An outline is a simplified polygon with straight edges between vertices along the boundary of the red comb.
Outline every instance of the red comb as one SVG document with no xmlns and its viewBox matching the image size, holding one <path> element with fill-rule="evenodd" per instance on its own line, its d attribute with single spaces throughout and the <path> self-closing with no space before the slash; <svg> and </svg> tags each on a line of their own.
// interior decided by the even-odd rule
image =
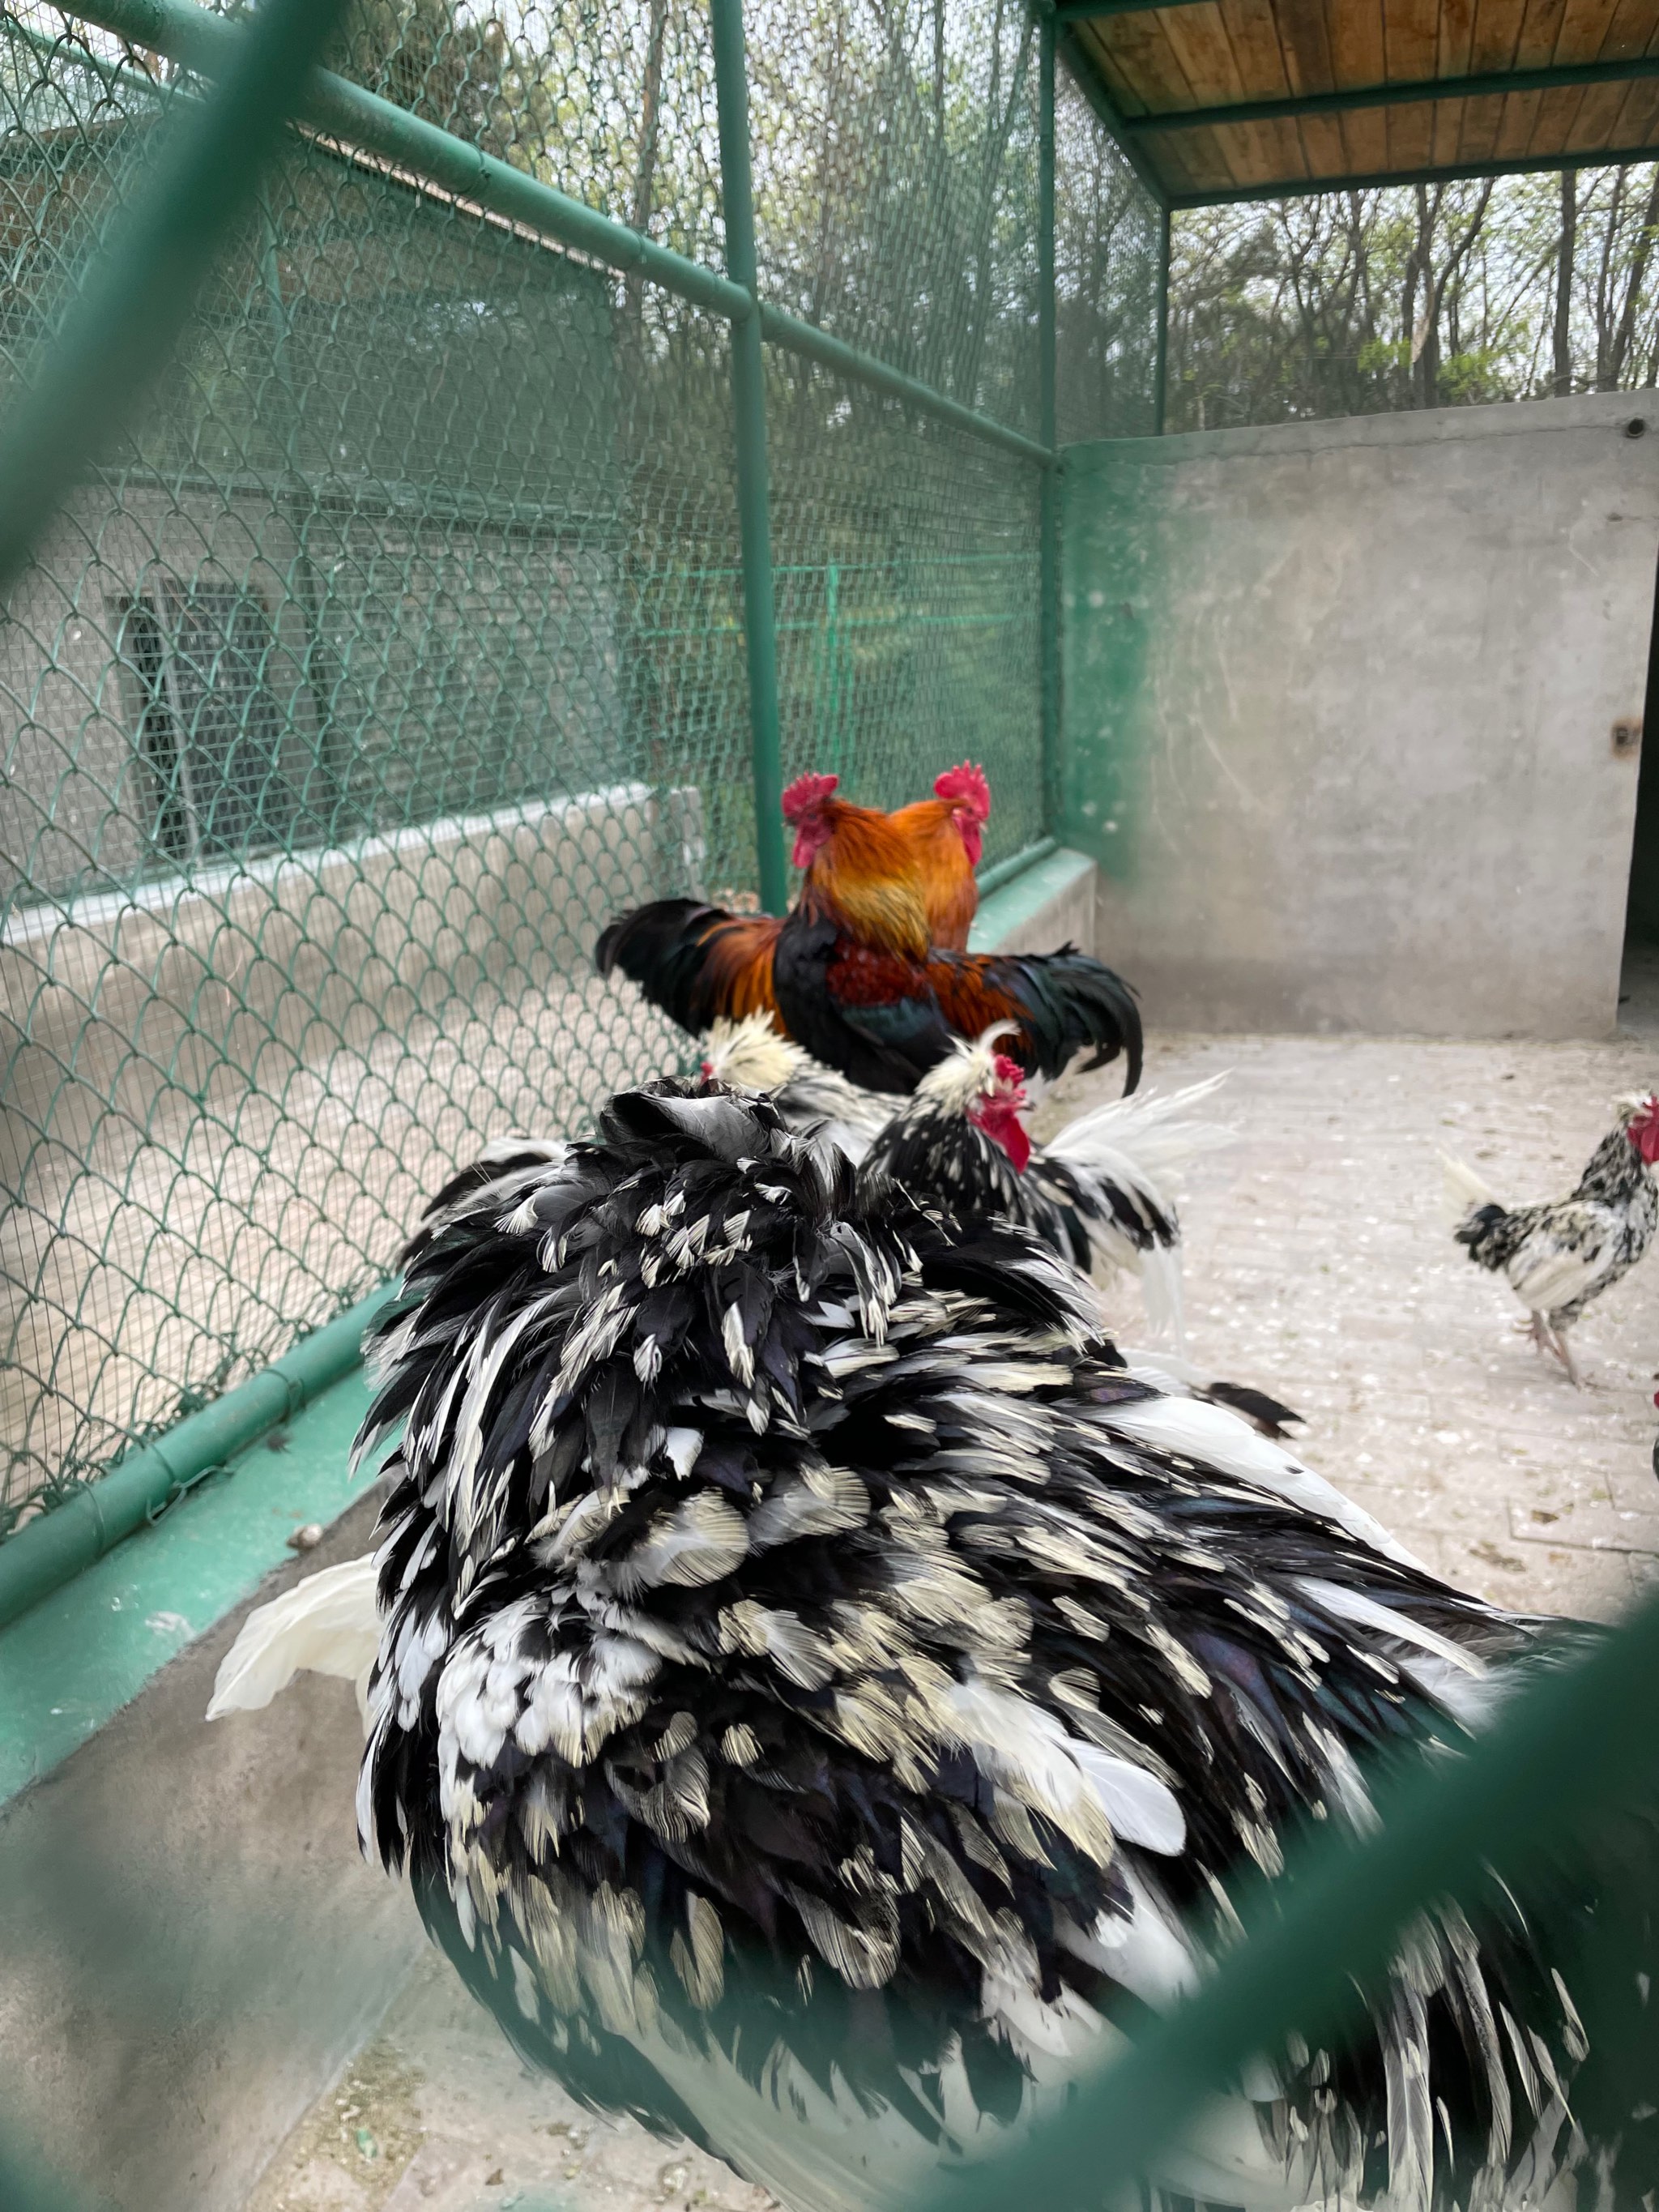
<svg viewBox="0 0 1659 2212">
<path fill-rule="evenodd" d="M 999 1053 L 994 1056 L 994 1066 L 995 1076 L 1000 1082 L 1016 1086 L 1024 1085 L 1024 1072 L 1022 1066 L 1006 1054 Z"/>
<path fill-rule="evenodd" d="M 935 780 L 933 788 L 935 795 L 942 799 L 966 801 L 980 822 L 988 821 L 991 809 L 991 799 L 988 782 L 982 769 L 976 764 L 966 762 L 941 773 Z"/>
<path fill-rule="evenodd" d="M 782 793 L 781 809 L 784 818 L 793 823 L 832 795 L 837 788 L 839 779 L 835 774 L 822 775 L 808 772 L 796 778 Z"/>
</svg>

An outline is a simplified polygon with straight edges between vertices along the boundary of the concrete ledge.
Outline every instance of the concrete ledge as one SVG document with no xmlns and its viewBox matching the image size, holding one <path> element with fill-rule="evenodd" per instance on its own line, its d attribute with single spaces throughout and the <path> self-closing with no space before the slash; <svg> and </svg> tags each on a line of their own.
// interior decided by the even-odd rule
<svg viewBox="0 0 1659 2212">
<path fill-rule="evenodd" d="M 981 902 L 969 938 L 970 949 L 975 951 L 1049 951 L 1069 941 L 1089 951 L 1094 948 L 1096 895 L 1098 872 L 1096 863 L 1085 854 L 1061 848 L 1021 872 Z"/>
<path fill-rule="evenodd" d="M 84 2203 L 131 2212 L 235 2212 L 289 2129 L 376 2026 L 425 1943 L 405 1887 L 361 1861 L 352 1802 L 362 1731 L 349 1685 L 304 1676 L 264 1712 L 204 1722 L 215 1671 L 255 1597 L 368 1547 L 379 1494 L 362 1492 L 319 1547 L 296 1560 L 282 1542 L 296 1521 L 315 1514 L 326 1481 L 344 1495 L 344 1443 L 362 1407 L 363 1382 L 353 1376 L 295 1423 L 299 1475 L 261 1444 L 239 1480 L 209 1486 L 0 1638 L 8 1759 L 15 1777 L 23 1702 L 41 1735 L 40 1773 L 0 1817 L 0 2046 L 8 2054 L 11 2119 Z M 272 1553 L 288 1566 L 261 1581 Z M 80 1746 L 51 1764 L 69 1735 Z"/>
<path fill-rule="evenodd" d="M 1632 420 L 1643 420 L 1645 434 L 1659 431 L 1659 408 L 1651 392 L 1638 390 L 1552 399 L 1454 407 L 1170 434 L 1158 437 L 1104 441 L 1066 447 L 1064 463 L 1066 473 L 1085 476 L 1129 459 L 1138 465 L 1178 467 L 1200 458 L 1233 459 L 1325 453 L 1355 448 L 1405 448 L 1588 430 L 1624 437 Z"/>
<path fill-rule="evenodd" d="M 421 1010 L 461 994 L 483 1010 L 548 990 L 557 976 L 587 969 L 596 927 L 612 913 L 668 890 L 698 886 L 703 861 L 701 793 L 632 784 L 426 823 L 331 848 L 261 859 L 15 914 L 0 933 L 0 1033 L 15 1030 L 0 1167 L 22 1174 L 38 1130 L 50 1130 L 58 1148 L 84 1152 L 113 1106 L 133 1127 L 147 1127 L 161 1103 L 181 1095 L 226 1103 L 252 1088 L 273 1097 L 300 1066 L 404 1026 Z"/>
</svg>

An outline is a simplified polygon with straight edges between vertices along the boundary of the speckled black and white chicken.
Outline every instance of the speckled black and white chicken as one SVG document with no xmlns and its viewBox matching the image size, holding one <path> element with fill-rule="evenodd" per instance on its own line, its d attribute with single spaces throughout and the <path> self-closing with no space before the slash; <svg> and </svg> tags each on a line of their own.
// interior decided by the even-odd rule
<svg viewBox="0 0 1659 2212">
<path fill-rule="evenodd" d="M 1125 1372 L 1079 1274 L 1020 1230 L 954 1231 L 890 1186 L 866 1204 L 847 1166 L 790 1134 L 765 1101 L 663 1085 L 623 1097 L 511 1206 L 453 1206 L 411 1264 L 401 1308 L 379 1332 L 380 1392 L 362 1445 L 398 1436 L 378 1566 L 381 1632 L 359 1803 L 365 1846 L 408 1873 L 427 1923 L 523 2052 L 586 2100 L 702 2141 L 801 2212 L 897 2207 L 940 2167 L 1001 2144 L 1120 2036 L 1199 1984 L 1231 1926 L 1219 1887 L 1248 1865 L 1273 1869 L 1285 1829 L 1306 1813 L 1364 1826 L 1366 1764 L 1431 1720 L 1455 1737 L 1565 1632 L 1503 1614 L 1382 1550 L 1273 1474 L 1240 1474 L 1207 1448 L 1217 1410 L 1168 1400 Z M 1583 2028 L 1504 1894 L 1473 1925 L 1449 1904 L 1423 1917 L 1349 2051 L 1267 2053 L 1159 2165 L 1153 2195 L 1228 2206 L 1538 2204 L 1559 2176 L 1611 2155 L 1572 2116 Z"/>
<path fill-rule="evenodd" d="M 1659 1157 L 1659 1097 L 1650 1094 L 1624 1097 L 1615 1103 L 1616 1125 L 1597 1146 L 1573 1191 L 1565 1199 L 1513 1208 L 1504 1207 L 1469 1168 L 1443 1155 L 1449 1194 L 1462 1212 L 1454 1235 L 1478 1266 L 1503 1275 L 1528 1314 L 1525 1328 L 1537 1348 L 1557 1358 L 1576 1385 L 1581 1379 L 1565 1334 L 1594 1299 L 1621 1279 L 1645 1255 L 1659 1224 L 1659 1188 L 1652 1170 Z"/>
<path fill-rule="evenodd" d="M 909 1151 L 909 1194 L 927 1204 L 950 1202 L 961 1217 L 981 1223 L 1011 1217 L 1036 1230 L 1054 1248 L 1087 1268 L 1097 1255 L 1073 1199 L 1052 1209 L 1037 1198 L 1048 1156 L 1056 1156 L 1064 1185 L 1067 1141 L 1078 1128 L 1088 1184 L 1097 1187 L 1107 1162 L 1117 1168 L 1127 1186 L 1097 1190 L 1122 1231 L 1112 1239 L 1110 1274 L 1119 1264 L 1136 1267 L 1158 1221 L 1176 1227 L 1175 1208 L 1162 1180 L 1181 1159 L 1231 1140 L 1229 1132 L 1207 1122 L 1183 1119 L 1187 1109 L 1211 1092 L 1219 1078 L 1167 1097 L 1144 1092 L 1079 1119 L 1045 1150 L 1031 1148 L 1012 1097 L 1022 1087 L 1019 1070 L 981 1044 L 958 1047 L 969 1069 L 936 1071 L 921 1105 L 895 1113 L 892 1097 L 861 1090 L 817 1061 L 759 1015 L 713 1024 L 703 1038 L 703 1078 L 750 1093 L 764 1092 L 793 1133 L 833 1146 L 858 1164 L 880 1139 L 883 1150 L 875 1173 L 888 1173 L 890 1153 L 902 1146 Z M 1267 1392 L 1212 1376 L 1164 1344 L 1149 1351 L 1121 1346 L 1129 1368 L 1170 1392 L 1229 1407 L 1268 1438 L 1281 1440 L 1304 1417 Z M 1009 1187 L 1010 1142 L 1023 1147 L 1029 1168 L 1035 1155 L 1037 1172 Z M 935 1139 L 919 1151 L 909 1148 L 906 1110 L 915 1110 Z M 1179 1334 L 1179 1258 L 1172 1253 L 1175 1297 L 1172 1335 Z M 1170 1279 L 1167 1266 L 1157 1275 L 1152 1300 Z M 1035 1094 L 1040 1079 L 1024 1079 L 1022 1094 Z M 990 1120 L 986 1128 L 971 1116 L 976 1105 Z M 1171 1301 L 1166 1291 L 1161 1310 L 1168 1327 Z"/>
<path fill-rule="evenodd" d="M 1024 1122 L 1027 1100 L 1021 1068 L 996 1048 L 997 1030 L 973 1043 L 960 1040 L 894 1114 L 864 1156 L 860 1178 L 871 1191 L 889 1184 L 966 1224 L 1006 1219 L 1027 1228 L 1085 1273 L 1130 1271 L 1139 1277 L 1148 1322 L 1178 1344 L 1184 1335 L 1179 1221 L 1168 1178 L 1180 1162 L 1233 1141 L 1229 1130 L 1192 1114 L 1224 1079 L 1215 1076 L 1168 1096 L 1141 1091 L 1080 1115 L 1043 1146 L 1034 1146 Z"/>
</svg>

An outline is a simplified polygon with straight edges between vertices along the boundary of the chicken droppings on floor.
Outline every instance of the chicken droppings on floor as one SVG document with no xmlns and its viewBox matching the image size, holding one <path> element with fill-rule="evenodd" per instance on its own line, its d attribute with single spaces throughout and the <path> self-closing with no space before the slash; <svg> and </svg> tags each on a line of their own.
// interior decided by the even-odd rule
<svg viewBox="0 0 1659 2212">
<path fill-rule="evenodd" d="M 1505 1606 L 1610 1617 L 1659 1571 L 1659 1489 L 1651 1466 L 1659 1364 L 1659 1253 L 1593 1307 L 1573 1336 L 1589 1386 L 1578 1392 L 1512 1330 L 1519 1311 L 1504 1285 L 1474 1267 L 1450 1239 L 1437 1154 L 1457 1152 L 1504 1197 L 1516 1201 L 1565 1194 L 1607 1127 L 1613 1097 L 1659 1081 L 1659 1039 L 1554 1045 L 1240 1036 L 1156 1038 L 1146 1082 L 1167 1090 L 1225 1069 L 1227 1084 L 1202 1109 L 1239 1139 L 1182 1171 L 1189 1357 L 1218 1376 L 1269 1389 L 1309 1417 L 1295 1449 L 1395 1530 L 1433 1569 Z M 524 2068 L 436 1955 L 420 1966 L 373 2042 L 295 2129 L 245 2209 L 251 2212 L 767 2212 L 773 2200 L 700 2152 L 593 2116 Z M 1118 1089 L 1116 1071 L 1068 1077 L 1038 1109 L 1039 1134 Z M 1108 1301 L 1123 1342 L 1143 1339 L 1137 1292 L 1121 1283 Z"/>
</svg>

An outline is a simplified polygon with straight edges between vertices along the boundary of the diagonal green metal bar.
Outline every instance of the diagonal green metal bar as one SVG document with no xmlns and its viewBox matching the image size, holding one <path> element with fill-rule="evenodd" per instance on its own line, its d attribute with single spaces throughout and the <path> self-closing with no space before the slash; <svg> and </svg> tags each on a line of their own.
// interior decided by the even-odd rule
<svg viewBox="0 0 1659 2212">
<path fill-rule="evenodd" d="M 59 331 L 38 357 L 0 433 L 0 591 L 18 576 L 41 529 L 86 467 L 112 440 L 161 369 L 216 255 L 252 204 L 264 167 L 276 151 L 288 118 L 298 106 L 308 72 L 342 9 L 342 0 L 271 0 L 246 30 L 231 30 L 224 86 L 216 96 L 175 118 L 137 204 L 125 211 L 73 295 Z"/>
<path fill-rule="evenodd" d="M 1161 209 L 1170 201 L 1169 187 L 1126 128 L 1125 120 L 1112 97 L 1094 53 L 1073 27 L 1062 22 L 1057 29 L 1055 51 L 1108 135 L 1114 139 L 1137 178 Z"/>
<path fill-rule="evenodd" d="M 963 2173 L 931 2194 L 928 2212 L 1006 2212 L 1009 2203 L 1040 2203 L 1050 2212 L 1117 2202 L 1208 2096 L 1224 2086 L 1251 2056 L 1273 2049 L 1292 2028 L 1313 2041 L 1340 2031 L 1357 2008 L 1358 1984 L 1385 1970 L 1402 1928 L 1431 1899 L 1464 1891 L 1482 1875 L 1498 1841 L 1508 1872 L 1522 1859 L 1593 1833 L 1597 1816 L 1614 1802 L 1652 1792 L 1655 1756 L 1651 1716 L 1659 1683 L 1659 1601 L 1650 1601 L 1579 1662 L 1542 1676 L 1507 1704 L 1486 1734 L 1451 1760 L 1424 1759 L 1377 1795 L 1380 1827 L 1361 1842 L 1323 1833 L 1292 1854 L 1291 1871 L 1245 1901 L 1246 1936 L 1192 1999 L 1142 2033 L 1130 2049 L 1017 2148 Z"/>
<path fill-rule="evenodd" d="M 411 171 L 443 190 L 621 270 L 636 270 L 691 302 L 735 321 L 753 312 L 751 297 L 730 280 L 651 241 L 567 195 L 329 71 L 316 72 L 302 107 L 312 125 Z M 186 0 L 97 0 L 76 13 L 136 45 L 151 49 L 199 75 L 220 73 L 239 36 L 235 26 Z"/>
<path fill-rule="evenodd" d="M 787 878 L 781 811 L 782 787 L 775 596 L 770 545 L 769 497 L 763 345 L 759 318 L 751 316 L 732 331 L 732 388 L 759 889 L 763 910 L 782 915 L 787 908 Z M 722 207 L 728 274 L 752 298 L 758 291 L 742 0 L 710 0 L 718 109 Z"/>
<path fill-rule="evenodd" d="M 1632 165 L 1659 160 L 1659 143 L 1636 147 L 1584 149 L 1546 156 L 1529 155 L 1510 159 L 1314 178 L 1287 178 L 1256 184 L 1179 193 L 1170 199 L 1170 209 L 1176 213 L 1213 206 L 1262 203 L 1280 199 L 1307 198 L 1352 190 L 1375 190 L 1495 177 Z"/>
<path fill-rule="evenodd" d="M 756 311 L 753 296 L 738 283 L 645 237 L 555 188 L 331 72 L 315 72 L 303 111 L 310 125 L 347 147 L 375 155 L 447 192 L 623 273 L 636 272 L 689 302 L 739 325 Z M 1053 458 L 1030 439 L 775 307 L 762 302 L 760 312 L 766 338 L 992 443 L 1046 465 Z M 186 0 L 94 0 L 77 15 L 205 76 L 218 72 L 236 38 L 235 27 Z"/>
<path fill-rule="evenodd" d="M 1039 21 L 1039 188 L 1037 214 L 1040 420 L 1042 443 L 1052 450 L 1057 447 L 1057 307 L 1055 255 L 1055 164 L 1056 32 L 1051 15 Z M 1040 586 L 1041 735 L 1045 825 L 1058 821 L 1060 807 L 1060 639 L 1059 513 L 1060 487 L 1057 473 L 1046 473 L 1040 486 Z"/>
<path fill-rule="evenodd" d="M 1304 95 L 1287 95 L 1198 108 L 1160 112 L 1124 118 L 1121 128 L 1133 137 L 1196 130 L 1214 130 L 1277 120 L 1292 120 L 1444 100 L 1480 99 L 1659 79 L 1659 55 L 1629 58 L 1349 88 Z"/>
<path fill-rule="evenodd" d="M 762 301 L 759 312 L 763 337 L 927 413 L 970 434 L 1044 467 L 1054 467 L 1057 457 L 1049 448 L 867 356 L 819 328 Z"/>
</svg>

